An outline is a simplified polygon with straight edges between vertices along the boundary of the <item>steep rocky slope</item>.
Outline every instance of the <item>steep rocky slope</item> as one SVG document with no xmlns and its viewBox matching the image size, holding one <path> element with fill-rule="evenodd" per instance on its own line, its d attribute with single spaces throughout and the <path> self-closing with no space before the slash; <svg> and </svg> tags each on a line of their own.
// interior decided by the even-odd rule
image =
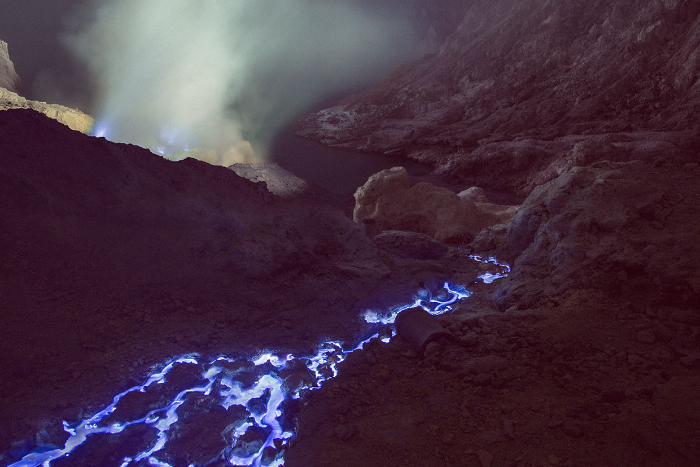
<svg viewBox="0 0 700 467">
<path fill-rule="evenodd" d="M 4 88 L 10 91 L 14 92 L 18 91 L 21 85 L 20 79 L 15 70 L 14 65 L 9 56 L 8 46 L 6 42 L 0 40 L 0 88 Z"/>
<path fill-rule="evenodd" d="M 495 226 L 482 232 L 466 249 L 476 253 L 490 252 L 512 261 L 512 274 L 491 284 L 472 285 L 475 294 L 438 321 L 456 337 L 452 342 L 430 344 L 423 354 L 399 338 L 386 345 L 374 341 L 342 363 L 339 378 L 311 395 L 300 415 L 299 432 L 284 465 L 309 467 L 402 465 L 426 467 L 435 465 L 489 467 L 552 466 L 694 466 L 697 462 L 700 409 L 697 396 L 700 373 L 700 281 L 697 265 L 700 260 L 700 224 L 698 190 L 700 171 L 697 163 L 679 163 L 670 157 L 655 163 L 602 161 L 585 168 L 576 167 L 534 190 L 509 225 Z"/>
<path fill-rule="evenodd" d="M 0 452 L 7 452 L 10 442 L 33 437 L 44 423 L 78 418 L 81 408 L 103 403 L 131 377 L 143 377 L 152 365 L 191 351 L 216 354 L 271 347 L 305 349 L 322 336 L 351 336 L 357 327 L 345 327 L 357 318 L 358 303 L 390 274 L 388 261 L 341 211 L 318 205 L 285 201 L 269 193 L 263 184 L 241 179 L 231 170 L 189 159 L 173 163 L 138 147 L 87 137 L 29 109 L 0 112 L 0 218 L 0 294 L 3 298 L 0 326 L 3 333 L 0 349 L 5 360 L 0 393 Z"/>
<path fill-rule="evenodd" d="M 493 2 L 471 1 L 457 31 L 447 38 L 440 51 L 400 70 L 380 86 L 306 118 L 300 123 L 300 133 L 332 145 L 405 156 L 436 164 L 441 172 L 463 180 L 523 193 L 577 165 L 592 163 L 596 153 L 605 152 L 625 161 L 631 152 L 651 159 L 672 150 L 675 157 L 692 159 L 698 140 L 695 117 L 700 107 L 697 78 L 700 49 L 700 5 L 685 0 L 655 0 L 574 2 L 562 0 L 501 0 Z M 589 147 L 606 147 L 604 152 Z"/>
<path fill-rule="evenodd" d="M 455 337 L 450 341 L 434 342 L 421 353 L 398 337 L 386 346 L 375 339 L 340 365 L 340 375 L 301 401 L 298 408 L 299 429 L 284 458 L 289 466 L 473 465 L 478 466 L 694 466 L 698 455 L 697 383 L 700 378 L 700 303 L 696 263 L 700 260 L 696 163 L 681 163 L 672 156 L 649 162 L 602 162 L 572 169 L 533 190 L 511 223 L 485 229 L 466 247 L 449 249 L 423 235 L 388 231 L 371 240 L 338 211 L 316 204 L 281 199 L 230 170 L 191 160 L 171 163 L 145 150 L 86 137 L 30 110 L 0 112 L 4 143 L 0 171 L 0 233 L 3 354 L 8 362 L 0 400 L 3 452 L 13 440 L 30 438 L 37 432 L 60 444 L 61 420 L 74 420 L 104 404 L 120 385 L 142 379 L 152 365 L 193 350 L 206 355 L 251 352 L 264 347 L 305 351 L 321 336 L 352 337 L 358 328 L 358 311 L 369 305 L 382 309 L 421 285 L 452 276 L 475 293 L 437 321 Z M 492 252 L 513 262 L 511 277 L 490 284 L 475 282 L 477 272 L 467 253 Z M 66 465 L 105 465 L 111 454 L 97 450 L 70 457 Z"/>
<path fill-rule="evenodd" d="M 696 162 L 679 166 L 663 159 L 654 166 L 637 161 L 624 163 L 599 162 L 586 168 L 576 167 L 550 183 L 536 187 L 506 230 L 504 256 L 514 259 L 514 272 L 495 297 L 503 310 L 512 306 L 523 309 L 550 301 L 554 297 L 580 289 L 597 289 L 619 297 L 634 297 L 639 306 L 669 306 L 700 309 L 700 221 L 700 193 L 697 187 L 700 180 L 700 167 Z M 488 238 L 490 233 L 483 232 L 482 238 Z"/>
<path fill-rule="evenodd" d="M 60 122 L 74 130 L 84 133 L 88 133 L 93 125 L 94 119 L 90 116 L 76 109 L 56 104 L 48 104 L 43 102 L 28 100 L 18 94 L 20 86 L 20 79 L 15 70 L 14 65 L 9 56 L 7 43 L 0 41 L 0 111 L 11 109 L 31 109 L 42 113 Z"/>
<path fill-rule="evenodd" d="M 42 113 L 51 118 L 67 126 L 73 130 L 86 134 L 90 132 L 94 121 L 93 117 L 84 113 L 79 110 L 56 104 L 49 104 L 44 102 L 28 100 L 16 93 L 0 88 L 0 111 L 12 109 L 30 109 Z"/>
<path fill-rule="evenodd" d="M 359 223 L 382 213 L 377 228 L 431 233 L 415 215 L 416 199 L 359 195 L 356 225 L 337 210 L 308 199 L 282 199 L 230 170 L 191 160 L 170 162 L 139 148 L 86 137 L 29 110 L 0 111 L 0 294 L 3 298 L 1 350 L 8 363 L 0 389 L 0 454 L 13 442 L 61 432 L 61 420 L 73 421 L 104 404 L 120 385 L 142 379 L 152 366 L 184 352 L 212 354 L 312 348 L 321 336 L 352 337 L 359 327 L 358 309 L 386 307 L 418 286 L 452 276 L 476 293 L 438 321 L 454 336 L 418 352 L 399 337 L 384 345 L 375 339 L 340 365 L 340 374 L 298 404 L 299 429 L 285 457 L 287 466 L 609 466 L 695 466 L 700 455 L 697 387 L 700 382 L 700 236 L 697 157 L 695 61 L 700 7 L 690 1 L 500 1 L 463 3 L 468 13 L 438 53 L 398 72 L 381 87 L 306 119 L 301 131 L 330 144 L 403 155 L 435 163 L 441 173 L 459 181 L 529 195 L 511 221 L 458 237 L 471 244 L 449 248 L 420 233 L 389 230 L 369 240 Z M 470 253 L 494 254 L 513 265 L 509 278 L 478 284 Z M 287 185 L 290 178 L 273 170 L 239 166 L 241 174 Z M 67 465 L 100 465 L 110 453 L 90 452 L 67 459 Z M 397 191 L 409 193 L 416 186 L 401 176 Z M 437 210 L 429 207 L 420 214 L 432 221 Z M 460 194 L 438 192 L 460 204 Z"/>
</svg>

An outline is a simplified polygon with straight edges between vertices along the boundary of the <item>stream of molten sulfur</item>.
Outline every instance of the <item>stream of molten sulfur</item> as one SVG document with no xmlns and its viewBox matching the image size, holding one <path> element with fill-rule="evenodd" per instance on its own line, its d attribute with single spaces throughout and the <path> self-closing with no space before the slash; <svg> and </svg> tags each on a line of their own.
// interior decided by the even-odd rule
<svg viewBox="0 0 700 467">
<path fill-rule="evenodd" d="M 445 283 L 438 291 L 420 290 L 404 304 L 383 312 L 365 311 L 363 320 L 375 326 L 357 342 L 344 347 L 342 342 L 324 341 L 319 345 L 315 354 L 310 356 L 281 355 L 266 351 L 249 358 L 220 356 L 208 361 L 195 354 L 179 357 L 150 374 L 143 384 L 133 386 L 114 396 L 112 403 L 90 417 L 76 424 L 62 423 L 69 437 L 63 447 L 41 446 L 9 466 L 14 467 L 48 466 L 53 461 L 71 456 L 77 448 L 90 449 L 90 443 L 101 435 L 124 435 L 130 430 L 141 430 L 135 438 L 141 440 L 145 446 L 129 441 L 131 452 L 121 458 L 121 466 L 138 465 L 168 466 L 169 452 L 176 452 L 178 424 L 191 422 L 193 411 L 223 410 L 222 417 L 227 419 L 222 433 L 225 448 L 214 453 L 211 458 L 188 465 L 206 465 L 220 458 L 235 466 L 283 466 L 285 446 L 294 436 L 293 406 L 305 393 L 320 388 L 323 383 L 338 375 L 338 366 L 348 354 L 362 348 L 370 340 L 378 338 L 387 343 L 396 333 L 394 323 L 399 313 L 410 308 L 421 307 L 433 316 L 451 312 L 456 303 L 472 295 L 465 287 Z M 494 266 L 494 271 L 481 274 L 478 279 L 488 284 L 508 274 L 510 267 L 495 260 L 472 255 L 470 259 Z M 133 399 L 143 398 L 146 409 L 132 410 Z M 145 430 L 149 435 L 140 434 Z"/>
</svg>

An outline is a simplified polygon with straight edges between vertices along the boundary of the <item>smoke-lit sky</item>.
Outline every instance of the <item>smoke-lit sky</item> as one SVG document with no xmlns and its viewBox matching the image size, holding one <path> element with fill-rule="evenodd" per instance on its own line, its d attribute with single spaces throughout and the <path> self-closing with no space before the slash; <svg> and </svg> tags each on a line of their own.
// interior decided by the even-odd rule
<svg viewBox="0 0 700 467">
<path fill-rule="evenodd" d="M 412 28 L 400 10 L 387 10 L 356 1 L 286 0 L 0 0 L 0 38 L 8 42 L 13 61 L 24 84 L 23 94 L 31 98 L 76 106 L 96 116 L 100 133 L 114 140 L 158 148 L 171 155 L 183 148 L 216 150 L 203 158 L 226 164 L 241 159 L 241 150 L 250 157 L 246 141 L 250 141 L 261 151 L 277 130 L 293 117 L 330 94 L 368 84 L 385 76 L 401 61 L 406 59 L 414 48 Z"/>
</svg>

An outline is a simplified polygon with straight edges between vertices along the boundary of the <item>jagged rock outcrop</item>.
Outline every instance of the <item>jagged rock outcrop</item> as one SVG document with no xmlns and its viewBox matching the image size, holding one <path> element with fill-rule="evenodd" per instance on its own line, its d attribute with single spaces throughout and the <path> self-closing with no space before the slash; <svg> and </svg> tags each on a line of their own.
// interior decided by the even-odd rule
<svg viewBox="0 0 700 467">
<path fill-rule="evenodd" d="M 478 232 L 487 227 L 508 222 L 515 211 L 514 207 L 474 201 L 472 193 L 479 193 L 478 189 L 469 191 L 460 196 L 451 190 L 423 182 L 411 186 L 407 170 L 401 166 L 375 173 L 355 194 L 356 203 L 352 217 L 356 223 L 371 224 L 375 234 L 387 230 L 398 230 L 416 232 L 427 235 L 440 242 L 460 244 L 471 241 Z"/>
<path fill-rule="evenodd" d="M 700 167 L 696 162 L 680 166 L 660 159 L 655 166 L 637 161 L 624 163 L 600 162 L 585 168 L 574 168 L 554 180 L 534 189 L 505 231 L 491 232 L 495 236 L 505 234 L 504 241 L 492 243 L 503 245 L 501 254 L 513 262 L 513 272 L 498 291 L 496 299 L 502 309 L 513 307 L 525 309 L 544 304 L 562 295 L 583 289 L 599 290 L 618 298 L 630 297 L 641 306 L 674 306 L 682 308 L 700 308 L 700 274 L 697 266 L 700 261 L 700 196 L 697 187 L 700 176 Z M 479 250 L 489 243 L 483 235 L 474 245 Z"/>
<path fill-rule="evenodd" d="M 299 133 L 330 145 L 405 156 L 437 165 L 440 172 L 466 182 L 526 193 L 539 183 L 551 180 L 578 163 L 578 159 L 594 157 L 602 151 L 586 151 L 576 145 L 604 145 L 614 148 L 620 161 L 644 152 L 652 159 L 672 149 L 676 158 L 690 158 L 698 144 L 695 116 L 700 112 L 700 4 L 683 0 L 656 0 L 572 2 L 565 0 L 501 0 L 490 2 L 471 1 L 457 31 L 448 37 L 440 51 L 398 71 L 382 85 L 303 119 Z"/>
<path fill-rule="evenodd" d="M 44 102 L 28 100 L 14 92 L 0 88 L 0 111 L 12 109 L 30 109 L 42 113 L 51 118 L 67 126 L 73 130 L 86 134 L 90 132 L 94 121 L 93 117 L 78 110 L 57 104 L 49 104 Z"/>
<path fill-rule="evenodd" d="M 87 134 L 91 129 L 94 122 L 94 118 L 78 110 L 56 104 L 50 104 L 43 102 L 28 100 L 18 94 L 21 84 L 19 76 L 15 72 L 14 66 L 9 56 L 7 43 L 0 41 L 0 111 L 12 109 L 30 109 L 44 114 L 76 131 Z"/>
<path fill-rule="evenodd" d="M 9 56 L 8 44 L 5 42 L 0 40 L 0 88 L 4 88 L 13 92 L 18 92 L 21 86 L 21 81 L 15 70 L 14 65 Z"/>
<path fill-rule="evenodd" d="M 309 190 L 310 186 L 308 182 L 298 177 L 292 173 L 284 169 L 275 163 L 237 163 L 228 167 L 238 175 L 254 182 L 264 182 L 270 192 L 284 198 L 290 198 L 301 195 Z"/>
</svg>

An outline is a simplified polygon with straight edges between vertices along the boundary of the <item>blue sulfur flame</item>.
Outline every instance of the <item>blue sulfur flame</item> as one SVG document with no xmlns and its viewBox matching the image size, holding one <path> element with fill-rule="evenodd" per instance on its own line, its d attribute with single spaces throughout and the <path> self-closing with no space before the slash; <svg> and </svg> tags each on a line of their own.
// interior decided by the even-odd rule
<svg viewBox="0 0 700 467">
<path fill-rule="evenodd" d="M 147 148 L 154 153 L 167 158 L 178 156 L 189 152 L 192 145 L 191 139 L 187 137 L 185 132 L 179 131 L 172 128 L 167 128 L 163 127 L 159 131 L 158 137 L 151 140 Z M 94 123 L 90 133 L 91 136 L 102 138 L 115 142 L 128 142 L 126 141 L 121 141 L 116 137 L 108 118 L 99 120 Z"/>
<path fill-rule="evenodd" d="M 249 359 L 237 359 L 222 357 L 204 363 L 198 355 L 189 355 L 178 358 L 150 375 L 144 383 L 130 388 L 116 395 L 107 407 L 75 426 L 64 423 L 64 429 L 70 436 L 64 447 L 30 453 L 10 467 L 25 467 L 48 466 L 51 461 L 68 456 L 94 434 L 117 434 L 134 425 L 145 425 L 156 432 L 155 441 L 147 450 L 122 460 L 123 467 L 142 461 L 154 466 L 173 467 L 159 456 L 170 442 L 177 442 L 168 436 L 179 420 L 177 411 L 189 395 L 198 393 L 213 399 L 226 410 L 235 405 L 248 408 L 248 417 L 237 426 L 230 426 L 226 434 L 229 445 L 212 460 L 219 458 L 226 459 L 231 465 L 260 467 L 266 450 L 273 449 L 274 460 L 267 459 L 269 466 L 278 467 L 284 464 L 284 448 L 294 434 L 288 423 L 284 423 L 283 403 L 288 399 L 298 399 L 306 392 L 320 388 L 324 382 L 338 375 L 338 366 L 348 353 L 363 348 L 364 344 L 380 336 L 378 331 L 345 350 L 341 341 L 324 341 L 313 356 L 278 355 L 273 352 L 263 352 Z M 120 423 L 102 423 L 105 419 L 116 411 L 120 402 L 126 395 L 137 391 L 146 392 L 152 385 L 165 385 L 171 370 L 190 364 L 202 377 L 191 387 L 180 391 L 167 405 L 153 409 L 141 418 Z M 363 317 L 367 323 L 391 327 L 400 312 L 419 305 L 435 316 L 452 311 L 454 305 L 471 294 L 463 287 L 446 283 L 434 294 L 427 289 L 419 291 L 414 299 L 385 313 L 366 311 Z M 471 259 L 501 267 L 500 272 L 493 274 L 481 274 L 480 279 L 487 283 L 504 276 L 510 269 L 508 265 L 500 264 L 493 257 L 486 260 L 475 256 Z M 266 438 L 246 445 L 242 439 L 249 429 L 257 429 L 268 434 Z M 253 374 L 255 380 L 250 382 L 237 376 L 236 370 L 225 369 L 227 364 L 238 365 Z M 303 383 L 296 387 L 287 386 L 285 371 L 299 374 Z M 264 410 L 257 411 L 249 408 L 251 401 L 264 401 Z M 381 340 L 386 343 L 395 333 L 392 327 L 390 336 L 384 335 Z"/>
<path fill-rule="evenodd" d="M 469 258 L 482 263 L 495 265 L 500 267 L 500 271 L 494 273 L 489 271 L 481 274 L 477 278 L 488 284 L 492 283 L 496 280 L 506 277 L 511 271 L 510 265 L 503 263 L 498 262 L 497 258 L 492 256 L 487 258 L 477 255 L 468 255 Z"/>
<path fill-rule="evenodd" d="M 95 122 L 91 130 L 90 135 L 96 137 L 109 139 L 109 125 L 105 122 Z"/>
</svg>

